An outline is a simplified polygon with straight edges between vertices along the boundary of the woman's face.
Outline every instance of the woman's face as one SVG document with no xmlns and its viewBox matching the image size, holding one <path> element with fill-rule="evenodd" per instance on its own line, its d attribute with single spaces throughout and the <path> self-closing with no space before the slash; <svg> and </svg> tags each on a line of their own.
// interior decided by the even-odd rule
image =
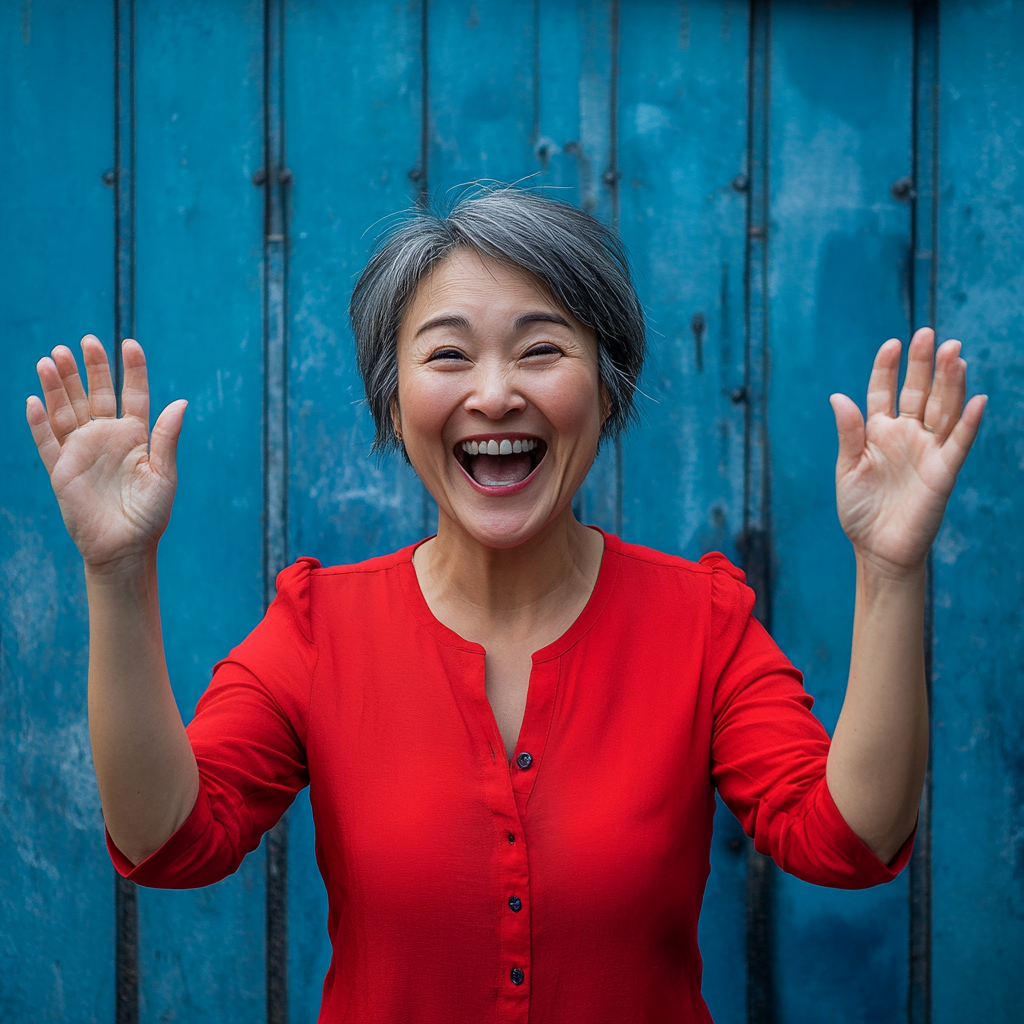
<svg viewBox="0 0 1024 1024">
<path fill-rule="evenodd" d="M 593 462 L 609 403 L 599 379 L 596 336 L 561 308 L 540 281 L 526 272 L 464 250 L 451 255 L 422 280 L 403 319 L 398 338 L 398 400 L 391 413 L 412 464 L 442 513 L 479 541 L 493 547 L 512 547 L 527 540 L 566 509 Z"/>
</svg>

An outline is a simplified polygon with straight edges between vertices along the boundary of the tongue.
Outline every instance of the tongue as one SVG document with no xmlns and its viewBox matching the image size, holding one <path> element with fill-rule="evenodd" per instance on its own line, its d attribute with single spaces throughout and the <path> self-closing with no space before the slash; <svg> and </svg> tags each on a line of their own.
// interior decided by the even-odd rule
<svg viewBox="0 0 1024 1024">
<path fill-rule="evenodd" d="M 484 486 L 507 486 L 523 481 L 532 472 L 531 458 L 528 453 L 504 455 L 483 455 L 471 456 L 469 460 L 469 471 L 475 481 Z"/>
</svg>

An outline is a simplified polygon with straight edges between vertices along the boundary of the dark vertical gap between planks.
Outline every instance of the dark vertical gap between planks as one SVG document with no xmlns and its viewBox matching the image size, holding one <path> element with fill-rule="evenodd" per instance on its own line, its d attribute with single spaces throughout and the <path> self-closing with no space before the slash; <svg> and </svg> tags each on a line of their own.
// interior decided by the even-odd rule
<svg viewBox="0 0 1024 1024">
<path fill-rule="evenodd" d="M 134 0 L 114 0 L 114 237 L 115 241 L 113 371 L 118 416 L 121 412 L 123 373 L 121 345 L 125 337 L 135 337 L 135 16 Z M 136 885 L 115 872 L 115 1024 L 139 1024 L 138 960 L 138 903 Z"/>
<path fill-rule="evenodd" d="M 115 252 L 113 373 L 118 415 L 121 411 L 121 391 L 123 380 L 121 344 L 126 337 L 133 337 L 135 329 L 135 72 L 134 64 L 135 10 L 134 0 L 114 0 L 115 65 L 114 84 L 114 183 Z"/>
<path fill-rule="evenodd" d="M 265 190 L 264 222 L 263 315 L 264 392 L 263 409 L 263 560 L 264 602 L 268 605 L 274 599 L 276 575 L 287 564 L 287 354 L 286 295 L 287 277 L 287 200 L 291 174 L 285 164 L 284 87 L 284 0 L 264 0 L 264 155 L 262 180 Z M 287 865 L 287 814 L 266 836 L 266 996 L 268 1024 L 288 1024 Z"/>
<path fill-rule="evenodd" d="M 533 46 L 532 105 L 531 145 L 536 153 L 540 135 L 540 119 L 541 115 L 540 102 L 540 0 L 533 0 L 532 19 Z"/>
<path fill-rule="evenodd" d="M 409 176 L 413 183 L 418 185 L 417 204 L 425 206 L 428 200 L 429 176 L 429 155 L 430 133 L 429 108 L 429 0 L 421 0 L 420 5 L 420 87 L 421 95 L 420 126 L 420 147 L 419 166 L 410 171 Z M 425 528 L 428 520 L 429 500 L 424 488 L 423 503 L 423 512 Z"/>
<path fill-rule="evenodd" d="M 749 13 L 747 187 L 745 283 L 745 333 L 744 510 L 742 531 L 737 544 L 748 580 L 756 595 L 754 614 L 768 630 L 771 626 L 771 561 L 769 449 L 767 423 L 769 348 L 767 273 L 769 215 L 768 186 L 770 52 L 770 0 L 751 0 Z M 774 870 L 771 860 L 759 854 L 750 842 L 747 860 L 747 1024 L 774 1024 L 776 1016 L 772 949 Z"/>
<path fill-rule="evenodd" d="M 620 191 L 619 186 L 620 174 L 618 162 L 618 124 L 620 41 L 620 0 L 611 0 L 610 11 L 610 46 L 611 52 L 609 126 L 609 166 L 602 177 L 610 192 L 610 213 L 612 230 L 618 235 L 620 226 Z M 615 533 L 621 536 L 623 531 L 623 449 L 621 437 L 616 437 L 614 443 L 615 463 Z"/>
<path fill-rule="evenodd" d="M 911 206 L 910 317 L 911 331 L 925 325 L 936 326 L 936 299 L 938 172 L 939 34 L 937 0 L 918 0 L 914 3 L 912 110 L 913 189 Z M 931 986 L 932 890 L 932 759 L 930 735 L 928 762 L 916 838 L 910 865 L 910 907 L 908 1024 L 930 1024 L 932 1019 Z M 929 708 L 932 702 L 933 606 L 932 553 L 928 556 L 925 619 L 925 661 Z"/>
<path fill-rule="evenodd" d="M 429 87 L 430 83 L 429 70 L 429 0 L 420 0 L 420 74 L 421 100 L 420 123 L 420 150 L 419 167 L 414 170 L 419 186 L 417 202 L 422 205 L 428 201 L 430 128 L 429 111 L 430 98 Z M 436 530 L 436 519 L 434 515 L 434 503 L 428 490 L 421 486 L 421 532 L 424 537 Z"/>
</svg>

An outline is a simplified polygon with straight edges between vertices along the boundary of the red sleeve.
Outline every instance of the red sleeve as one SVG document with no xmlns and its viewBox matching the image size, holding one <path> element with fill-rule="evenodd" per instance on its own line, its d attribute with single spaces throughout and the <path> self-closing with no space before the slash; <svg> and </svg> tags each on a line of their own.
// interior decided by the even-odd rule
<svg viewBox="0 0 1024 1024">
<path fill-rule="evenodd" d="M 826 782 L 826 764 L 830 741 L 827 732 L 811 711 L 813 701 L 803 688 L 801 674 L 786 658 L 753 615 L 754 593 L 744 584 L 745 576 L 721 555 L 713 552 L 700 561 L 712 568 L 712 626 L 706 661 L 715 681 L 711 775 L 721 795 L 762 854 L 770 855 L 783 870 L 811 883 L 849 889 L 863 888 L 892 880 L 909 860 L 914 840 L 912 835 L 887 867 L 846 824 L 833 801 Z"/>
<path fill-rule="evenodd" d="M 187 729 L 199 770 L 200 788 L 196 803 L 186 822 L 154 853 L 134 868 L 107 836 L 108 851 L 118 872 L 139 884 L 164 888 L 187 888 L 209 885 L 236 871 L 245 855 L 259 845 L 263 833 L 274 825 L 308 781 L 305 753 L 306 716 L 317 651 L 310 630 L 310 572 L 320 564 L 312 559 L 301 559 L 277 577 L 277 595 L 259 626 L 218 665 Z"/>
</svg>

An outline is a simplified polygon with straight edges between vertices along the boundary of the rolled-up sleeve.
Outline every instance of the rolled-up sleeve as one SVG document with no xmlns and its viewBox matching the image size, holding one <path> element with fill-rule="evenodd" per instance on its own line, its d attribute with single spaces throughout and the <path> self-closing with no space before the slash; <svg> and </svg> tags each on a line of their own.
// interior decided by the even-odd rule
<svg viewBox="0 0 1024 1024">
<path fill-rule="evenodd" d="M 186 729 L 197 763 L 200 783 L 196 802 L 186 821 L 148 858 L 134 866 L 106 835 L 109 853 L 118 873 L 142 885 L 165 888 L 187 888 L 211 885 L 237 870 L 244 856 L 259 845 L 262 835 L 277 823 L 297 793 L 309 783 L 305 753 L 305 732 L 310 688 L 317 655 L 310 628 L 309 601 L 309 575 L 319 564 L 313 559 L 302 559 L 278 576 L 278 595 L 258 627 L 215 668 L 210 685 L 198 703 L 194 718 Z"/>
<path fill-rule="evenodd" d="M 722 797 L 754 841 L 757 851 L 772 858 L 783 870 L 809 882 L 839 888 L 864 888 L 892 880 L 910 860 L 913 834 L 889 864 L 884 864 L 846 823 L 833 800 L 826 781 L 826 767 L 831 738 L 811 710 L 814 701 L 803 687 L 802 677 L 752 614 L 754 596 L 739 571 L 716 555 L 712 584 L 713 613 L 707 663 L 715 678 L 711 764 L 712 777 Z"/>
</svg>

